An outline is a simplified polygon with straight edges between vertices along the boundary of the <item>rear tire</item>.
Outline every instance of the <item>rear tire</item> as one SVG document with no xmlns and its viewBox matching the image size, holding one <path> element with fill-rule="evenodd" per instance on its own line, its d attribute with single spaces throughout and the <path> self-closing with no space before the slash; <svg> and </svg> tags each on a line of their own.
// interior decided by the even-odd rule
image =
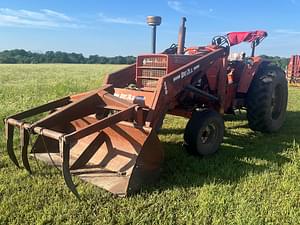
<svg viewBox="0 0 300 225">
<path fill-rule="evenodd" d="M 267 132 L 265 133 L 275 132 L 279 130 L 283 124 L 285 117 L 287 105 L 288 93 L 287 81 L 284 73 L 279 67 L 275 66 L 266 66 L 259 71 L 254 77 L 248 92 L 246 100 L 247 110 L 247 118 L 249 123 L 249 127 L 253 130 L 256 131 Z"/>
<path fill-rule="evenodd" d="M 188 122 L 185 131 L 184 135 L 185 147 L 190 154 L 197 155 L 208 155 L 213 154 L 217 151 L 219 147 L 222 142 L 224 134 L 224 121 L 220 114 L 215 111 L 211 110 L 206 110 L 202 111 L 198 111 L 194 112 L 191 118 Z"/>
</svg>

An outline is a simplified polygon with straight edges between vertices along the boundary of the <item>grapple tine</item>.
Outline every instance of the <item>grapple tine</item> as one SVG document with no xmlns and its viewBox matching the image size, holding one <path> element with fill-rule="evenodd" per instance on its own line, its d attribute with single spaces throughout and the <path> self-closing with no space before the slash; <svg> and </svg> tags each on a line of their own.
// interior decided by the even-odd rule
<svg viewBox="0 0 300 225">
<path fill-rule="evenodd" d="M 9 157 L 14 164 L 19 168 L 20 168 L 18 161 L 14 152 L 13 145 L 14 128 L 14 126 L 8 123 L 7 119 L 5 122 L 6 137 L 7 145 L 7 150 Z"/>
<path fill-rule="evenodd" d="M 22 126 L 21 125 L 20 134 L 21 152 L 23 165 L 26 170 L 31 174 L 32 173 L 29 162 L 28 155 L 28 151 L 29 139 L 30 135 L 27 129 L 26 129 Z"/>
<path fill-rule="evenodd" d="M 70 145 L 65 142 L 65 141 L 61 139 L 60 138 L 59 143 L 60 152 L 62 152 L 62 170 L 64 179 L 66 184 L 73 194 L 79 199 L 80 199 L 80 197 L 75 185 L 72 179 L 69 165 L 70 155 Z"/>
</svg>

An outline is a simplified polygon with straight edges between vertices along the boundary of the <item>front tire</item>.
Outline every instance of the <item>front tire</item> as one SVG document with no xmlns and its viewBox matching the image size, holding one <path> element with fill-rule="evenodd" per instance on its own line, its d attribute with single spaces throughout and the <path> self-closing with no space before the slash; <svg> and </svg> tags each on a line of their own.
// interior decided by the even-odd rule
<svg viewBox="0 0 300 225">
<path fill-rule="evenodd" d="M 288 92 L 287 80 L 286 79 L 285 74 L 279 67 L 275 66 L 267 66 L 258 71 L 258 72 L 254 77 L 247 95 L 246 103 L 247 107 L 247 117 L 249 126 L 252 130 L 257 131 L 269 133 L 278 131 L 282 126 L 285 119 L 286 109 L 287 108 Z"/>
<path fill-rule="evenodd" d="M 188 122 L 185 131 L 184 136 L 185 146 L 188 152 L 194 155 L 208 155 L 213 154 L 217 151 L 219 147 L 222 142 L 224 134 L 224 120 L 220 114 L 213 110 L 205 110 L 203 111 L 198 111 L 194 112 L 191 118 Z"/>
</svg>

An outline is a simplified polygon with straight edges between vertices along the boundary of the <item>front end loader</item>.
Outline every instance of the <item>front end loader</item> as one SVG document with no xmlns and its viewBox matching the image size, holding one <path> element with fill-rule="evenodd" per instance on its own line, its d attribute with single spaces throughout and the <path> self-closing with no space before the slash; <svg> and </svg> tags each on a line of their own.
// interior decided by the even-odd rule
<svg viewBox="0 0 300 225">
<path fill-rule="evenodd" d="M 189 118 L 184 135 L 184 144 L 188 152 L 197 155 L 208 155 L 216 152 L 222 142 L 224 131 L 224 123 L 222 115 L 234 113 L 236 109 L 247 109 L 250 128 L 264 132 L 275 132 L 282 126 L 286 109 L 287 93 L 285 76 L 280 69 L 262 61 L 260 57 L 254 57 L 255 47 L 267 36 L 266 32 L 260 31 L 252 32 L 230 33 L 224 36 L 215 37 L 210 45 L 202 47 L 194 47 L 188 48 L 184 46 L 186 27 L 184 17 L 180 28 L 178 45 L 174 44 L 162 53 L 155 53 L 156 27 L 162 20 L 158 17 L 149 17 L 148 22 L 153 28 L 153 53 L 138 56 L 136 63 L 107 76 L 102 88 L 66 97 L 6 118 L 5 125 L 8 155 L 17 167 L 21 167 L 14 151 L 13 138 L 15 128 L 20 129 L 21 157 L 24 168 L 31 174 L 29 154 L 49 164 L 61 168 L 66 184 L 77 197 L 80 197 L 72 180 L 72 175 L 76 175 L 83 180 L 103 188 L 119 196 L 124 196 L 136 192 L 144 185 L 152 184 L 158 180 L 164 157 L 164 151 L 157 135 L 166 113 Z M 252 43 L 252 56 L 229 60 L 230 46 L 244 41 Z M 47 116 L 34 122 L 29 122 L 28 118 L 47 112 Z M 28 152 L 31 136 L 37 136 L 30 152 Z"/>
</svg>

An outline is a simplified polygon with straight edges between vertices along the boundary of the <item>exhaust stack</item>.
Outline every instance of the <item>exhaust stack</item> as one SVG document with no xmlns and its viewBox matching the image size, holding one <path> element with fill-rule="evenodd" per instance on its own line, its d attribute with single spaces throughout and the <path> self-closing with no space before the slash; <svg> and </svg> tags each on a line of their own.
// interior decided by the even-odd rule
<svg viewBox="0 0 300 225">
<path fill-rule="evenodd" d="M 184 16 L 182 19 L 182 22 L 179 30 L 178 41 L 178 45 L 177 54 L 184 54 L 185 37 L 186 33 L 186 29 L 185 25 L 186 19 Z"/>
<path fill-rule="evenodd" d="M 147 24 L 150 26 L 152 26 L 152 52 L 153 54 L 156 53 L 156 27 L 160 25 L 161 23 L 161 17 L 157 16 L 148 16 L 147 19 Z"/>
</svg>

